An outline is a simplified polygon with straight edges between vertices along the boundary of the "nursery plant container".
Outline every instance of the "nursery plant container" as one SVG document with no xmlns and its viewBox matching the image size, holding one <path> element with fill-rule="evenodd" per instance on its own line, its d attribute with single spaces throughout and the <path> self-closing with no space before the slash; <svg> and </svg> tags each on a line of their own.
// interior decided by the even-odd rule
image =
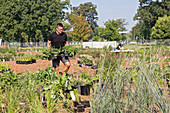
<svg viewBox="0 0 170 113">
<path fill-rule="evenodd" d="M 82 63 L 78 60 L 77 63 L 80 64 Z"/>
<path fill-rule="evenodd" d="M 77 112 L 84 112 L 85 111 L 84 106 L 85 105 L 78 105 L 77 108 Z"/>
<path fill-rule="evenodd" d="M 91 85 L 87 85 L 83 86 L 80 86 L 79 90 L 80 88 L 80 94 L 83 95 L 90 95 L 90 89 Z"/>
<path fill-rule="evenodd" d="M 166 83 L 167 81 L 168 88 L 170 88 L 169 80 L 166 78 Z"/>
<path fill-rule="evenodd" d="M 36 63 L 36 59 L 32 59 L 32 63 Z"/>
<path fill-rule="evenodd" d="M 87 107 L 90 107 L 90 102 L 88 101 L 81 101 L 81 104 L 84 105 L 85 109 Z"/>
<path fill-rule="evenodd" d="M 99 79 L 96 79 L 91 82 L 95 83 L 98 83 L 99 81 Z"/>
<path fill-rule="evenodd" d="M 93 69 L 97 69 L 97 65 L 92 65 L 91 68 Z"/>
<path fill-rule="evenodd" d="M 87 66 L 92 66 L 94 64 L 84 64 Z"/>
<path fill-rule="evenodd" d="M 75 107 L 77 107 L 79 105 L 78 101 L 73 101 L 74 108 Z"/>
<path fill-rule="evenodd" d="M 71 86 L 73 90 L 76 89 L 78 89 L 79 86 L 77 85 L 73 85 L 75 86 Z"/>
<path fill-rule="evenodd" d="M 79 67 L 82 67 L 83 65 L 84 64 L 79 64 Z"/>
<path fill-rule="evenodd" d="M 16 64 L 32 64 L 32 61 L 16 61 Z"/>
</svg>

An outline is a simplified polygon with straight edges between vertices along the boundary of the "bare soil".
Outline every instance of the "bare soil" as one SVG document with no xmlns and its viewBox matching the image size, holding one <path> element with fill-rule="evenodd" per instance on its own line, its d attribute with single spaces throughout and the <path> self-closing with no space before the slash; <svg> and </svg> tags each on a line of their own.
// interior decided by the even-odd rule
<svg viewBox="0 0 170 113">
<path fill-rule="evenodd" d="M 33 72 L 37 72 L 39 68 L 40 69 L 44 69 L 48 67 L 52 67 L 52 61 L 44 60 L 39 60 L 41 59 L 37 60 L 36 59 L 36 63 L 30 64 L 16 64 L 16 61 L 6 61 L 5 63 L 9 64 L 11 68 L 11 70 L 13 70 L 17 73 L 22 73 L 20 72 L 27 73 L 27 71 Z M 88 66 L 80 67 L 79 66 L 77 63 L 77 60 L 74 58 L 70 57 L 71 66 L 68 72 L 68 74 L 73 74 L 75 76 L 80 76 L 82 72 L 86 72 L 84 73 L 94 75 L 96 72 L 96 70 L 92 69 L 89 67 Z M 64 68 L 65 66 L 61 61 L 60 64 L 59 70 L 62 71 Z"/>
</svg>

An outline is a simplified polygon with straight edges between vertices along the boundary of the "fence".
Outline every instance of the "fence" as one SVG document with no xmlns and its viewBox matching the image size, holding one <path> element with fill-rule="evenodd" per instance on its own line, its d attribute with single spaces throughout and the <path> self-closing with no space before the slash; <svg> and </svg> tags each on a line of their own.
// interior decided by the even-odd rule
<svg viewBox="0 0 170 113">
<path fill-rule="evenodd" d="M 46 47 L 47 46 L 47 42 L 27 42 L 23 43 L 17 42 L 10 42 L 12 43 L 7 42 L 3 42 L 0 44 L 0 48 L 1 46 L 10 47 L 20 47 L 24 48 L 29 47 Z M 81 46 L 81 42 L 70 42 L 68 43 L 72 46 Z"/>
<path fill-rule="evenodd" d="M 108 46 L 112 46 L 114 49 L 117 45 L 117 42 L 115 41 L 109 41 L 107 42 L 70 42 L 68 43 L 72 46 L 83 46 L 83 48 L 87 47 L 94 48 L 103 48 L 105 46 L 110 47 Z M 21 48 L 28 47 L 46 47 L 47 43 L 48 42 L 27 42 L 23 43 L 17 42 L 10 42 L 12 43 L 6 42 L 2 42 L 2 39 L 0 39 L 0 48 L 1 46 L 10 47 L 23 47 Z M 170 46 L 170 39 L 160 39 L 156 40 L 151 40 L 137 41 L 139 42 L 133 41 L 129 42 L 125 42 L 125 44 L 139 44 L 144 45 L 142 44 L 148 45 L 146 44 L 151 45 L 157 45 L 155 44 L 161 45 L 165 45 Z"/>
<path fill-rule="evenodd" d="M 84 49 L 85 47 L 96 48 L 103 48 L 105 45 L 107 47 L 112 46 L 114 49 L 117 45 L 117 42 L 115 41 L 112 41 L 108 42 L 83 42 L 82 44 Z"/>
<path fill-rule="evenodd" d="M 83 48 L 87 47 L 87 46 L 91 48 L 103 48 L 105 46 L 110 47 L 108 46 L 116 47 L 117 43 L 116 41 L 111 41 L 113 42 L 69 42 L 69 45 L 74 46 L 83 46 Z M 14 42 L 8 43 L 9 42 L 6 42 L 2 43 L 2 46 L 11 47 L 19 47 L 23 48 L 30 47 L 45 47 L 47 46 L 47 42 L 33 42 L 35 43 L 31 42 L 22 43 L 18 42 Z"/>
</svg>

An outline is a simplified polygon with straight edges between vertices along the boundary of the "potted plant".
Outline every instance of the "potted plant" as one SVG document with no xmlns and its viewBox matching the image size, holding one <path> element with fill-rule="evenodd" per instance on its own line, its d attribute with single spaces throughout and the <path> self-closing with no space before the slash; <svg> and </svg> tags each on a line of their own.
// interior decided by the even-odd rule
<svg viewBox="0 0 170 113">
<path fill-rule="evenodd" d="M 50 53 L 49 49 L 44 49 L 42 53 L 41 58 L 43 60 L 48 59 L 51 53 Z"/>
<path fill-rule="evenodd" d="M 71 46 L 64 46 L 62 49 L 62 51 L 65 55 L 66 56 L 72 57 L 75 56 L 78 51 L 78 48 Z"/>
<path fill-rule="evenodd" d="M 10 71 L 10 66 L 7 64 L 0 63 L 0 73 L 3 73 L 7 71 Z"/>
<path fill-rule="evenodd" d="M 78 88 L 79 92 L 79 94 L 84 95 L 90 95 L 90 89 L 93 83 L 92 82 L 92 78 L 89 76 L 83 76 L 83 77 L 72 80 L 73 85 L 74 83 L 74 88 Z"/>
<path fill-rule="evenodd" d="M 87 66 L 92 66 L 94 63 L 95 62 L 89 59 L 84 57 L 85 58 L 81 58 L 80 61 L 81 64 L 85 64 Z"/>
<path fill-rule="evenodd" d="M 32 63 L 36 63 L 36 57 L 34 56 L 32 56 Z"/>
<path fill-rule="evenodd" d="M 16 60 L 16 64 L 32 64 L 32 57 L 28 56 L 19 56 L 21 57 L 17 57 Z"/>
</svg>

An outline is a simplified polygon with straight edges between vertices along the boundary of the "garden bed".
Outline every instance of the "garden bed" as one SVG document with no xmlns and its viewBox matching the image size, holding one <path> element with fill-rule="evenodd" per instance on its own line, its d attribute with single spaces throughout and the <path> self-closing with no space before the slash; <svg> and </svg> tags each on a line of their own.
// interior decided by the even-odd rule
<svg viewBox="0 0 170 113">
<path fill-rule="evenodd" d="M 94 108 L 92 107 L 96 107 L 97 109 L 102 108 L 101 106 L 105 104 L 110 98 L 107 98 L 107 95 L 113 96 L 117 99 L 123 99 L 122 102 L 126 101 L 127 97 L 133 98 L 136 99 L 136 98 L 140 100 L 142 97 L 137 95 L 137 97 L 132 95 L 135 94 L 141 94 L 136 92 L 138 91 L 141 92 L 141 88 L 143 88 L 147 89 L 144 91 L 151 91 L 151 88 L 154 88 L 149 83 L 144 80 L 146 79 L 151 80 L 153 80 L 148 78 L 148 72 L 154 73 L 151 71 L 158 68 L 157 67 L 165 68 L 164 67 L 164 66 L 161 67 L 158 62 L 153 62 L 152 63 L 156 63 L 160 66 L 155 65 L 153 68 L 151 63 L 151 62 L 146 62 L 140 63 L 141 60 L 139 60 L 135 58 L 130 59 L 126 58 L 128 60 L 124 61 L 124 56 L 121 56 L 121 59 L 116 58 L 112 56 L 111 58 L 108 53 L 107 59 L 106 57 L 104 64 L 105 70 L 104 70 L 101 75 L 101 71 L 100 66 L 98 70 L 99 72 L 100 73 L 96 74 L 96 70 L 92 69 L 89 66 L 79 67 L 78 62 L 75 57 L 70 58 L 71 63 L 72 65 L 68 73 L 73 75 L 73 79 L 69 79 L 71 80 L 78 79 L 83 79 L 80 81 L 76 81 L 83 84 L 83 81 L 86 80 L 85 83 L 89 83 L 89 81 L 95 81 L 96 85 L 100 84 L 102 88 L 97 90 L 96 95 L 92 90 L 93 87 L 94 89 L 94 84 L 92 84 L 92 88 L 91 87 L 87 87 L 88 93 L 82 94 L 81 89 L 79 93 L 81 94 L 79 103 L 75 106 L 72 108 L 70 108 L 70 104 L 69 100 L 65 103 L 63 102 L 61 106 L 65 106 L 67 108 L 72 112 L 89 112 L 90 110 L 89 102 L 91 97 L 92 101 L 91 99 L 92 104 L 96 105 L 96 106 L 91 106 L 93 110 Z M 40 82 L 39 80 L 45 80 L 49 79 L 50 80 L 45 83 L 44 82 L 42 86 L 45 91 L 45 86 L 47 86 L 46 89 L 51 92 L 51 96 L 55 95 L 49 87 L 50 83 L 54 82 L 56 86 L 60 89 L 58 90 L 64 89 L 63 92 L 68 90 L 60 86 L 62 82 L 58 83 L 54 81 L 51 82 L 50 78 L 55 78 L 54 80 L 56 79 L 54 69 L 52 72 L 51 70 L 47 72 L 44 70 L 40 70 L 38 71 L 38 69 L 45 69 L 48 67 L 52 67 L 52 65 L 51 61 L 45 60 L 37 60 L 37 62 L 33 64 L 29 65 L 20 64 L 20 65 L 16 64 L 15 61 L 10 61 L 4 62 L 9 64 L 11 68 L 11 70 L 13 70 L 18 73 L 23 72 L 23 73 L 27 73 L 27 71 L 33 72 L 39 72 L 39 77 L 38 74 L 33 74 L 33 76 L 28 76 L 28 78 L 26 76 L 22 76 L 29 80 L 24 81 L 28 83 L 30 79 L 29 77 L 33 77 L 33 79 L 35 75 L 36 77 L 34 78 Z M 123 107 L 124 110 L 128 110 L 127 111 L 136 107 L 125 109 L 124 108 L 125 105 L 129 106 L 129 104 L 123 103 L 119 102 L 121 103 L 115 103 L 121 106 L 118 107 Z M 96 97 L 102 97 L 97 100 L 101 100 L 101 103 L 93 103 L 93 95 L 96 99 Z M 154 78 L 157 83 L 162 85 L 159 86 L 161 87 L 155 87 L 158 88 L 163 88 L 163 84 L 160 82 L 162 82 L 160 78 L 156 79 Z M 143 87 L 143 85 L 138 85 L 138 79 L 143 81 L 145 86 L 146 83 L 148 87 Z M 49 103 L 44 99 L 43 98 L 42 105 L 47 107 L 47 103 Z M 60 72 L 64 67 L 63 63 L 60 63 Z M 28 92 L 29 88 L 25 88 L 28 90 L 24 90 L 29 94 L 31 92 L 31 88 L 34 88 L 30 87 L 30 91 L 29 90 Z M 116 70 L 109 70 L 109 65 L 110 65 Z M 98 76 L 102 77 L 102 79 L 101 84 L 98 80 L 99 78 Z M 90 75 L 95 75 L 95 79 L 97 80 L 91 79 L 89 79 L 93 76 Z M 163 71 L 159 70 L 154 70 L 158 73 L 160 73 Z M 118 61 L 122 63 L 120 65 L 116 65 Z M 156 109 L 153 107 L 157 107 L 158 106 L 153 106 L 151 110 Z M 106 109 L 111 109 L 111 107 L 107 106 Z M 148 71 L 145 73 L 141 71 L 143 70 Z M 163 89 L 166 93 L 167 89 L 167 88 Z M 106 101 L 102 101 L 104 96 Z M 12 77 L 14 82 L 15 81 L 16 81 L 14 77 Z M 60 76 L 61 80 L 65 78 Z M 69 88 L 68 92 L 73 90 Z M 102 59 L 98 62 L 102 63 Z M 67 99 L 71 98 L 68 95 Z M 34 81 L 30 81 L 30 86 L 32 82 Z M 133 99 L 131 99 L 132 104 L 133 103 Z M 109 77 L 113 77 L 114 79 L 109 78 Z M 138 65 L 142 65 L 139 68 Z M 129 76 L 125 76 L 129 74 L 131 75 Z M 146 78 L 144 79 L 143 79 L 144 75 Z M 36 84 L 35 87 L 37 85 L 37 81 L 36 80 Z M 157 111 L 161 110 L 158 108 Z M 153 100 L 155 98 L 153 95 Z M 115 101 L 110 100 L 110 101 L 115 102 Z M 143 101 L 138 101 L 139 103 Z M 72 107 L 73 105 L 75 103 L 72 103 Z M 154 84 L 153 84 L 154 87 L 156 85 Z M 166 97 L 169 99 L 169 96 Z M 88 74 L 90 78 L 88 78 Z M 85 77 L 83 78 L 83 76 L 87 76 Z M 60 80 L 59 78 L 58 76 L 58 80 Z M 65 112 L 67 111 L 63 111 L 61 112 Z M 149 106 L 148 109 L 150 109 Z M 133 56 L 128 56 L 131 57 Z M 51 74 L 48 73 L 50 72 Z M 40 75 L 42 74 L 43 76 Z M 13 82 L 8 82 L 11 83 Z M 158 94 L 160 93 L 159 91 Z M 59 113 L 58 109 L 57 110 Z"/>
</svg>

